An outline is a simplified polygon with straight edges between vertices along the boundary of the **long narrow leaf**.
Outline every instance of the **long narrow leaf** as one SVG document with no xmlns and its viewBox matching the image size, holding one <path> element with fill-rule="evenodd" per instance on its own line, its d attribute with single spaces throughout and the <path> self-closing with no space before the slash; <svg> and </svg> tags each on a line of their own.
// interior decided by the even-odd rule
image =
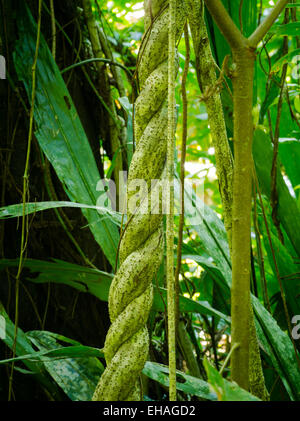
<svg viewBox="0 0 300 421">
<path fill-rule="evenodd" d="M 32 373 L 45 389 L 52 395 L 55 400 L 61 400 L 59 390 L 55 384 L 51 380 L 41 361 L 36 361 L 24 360 L 23 362 L 28 369 L 30 373 Z M 5 321 L 5 327 L 4 336 L 2 339 L 5 344 L 11 349 L 13 348 L 15 327 L 13 322 L 10 319 L 3 306 L 0 301 L 0 315 Z M 26 337 L 25 333 L 19 327 L 17 330 L 16 353 L 17 356 L 27 355 L 31 355 L 35 352 L 30 342 Z"/>
<path fill-rule="evenodd" d="M 278 216 L 294 247 L 296 252 L 300 257 L 300 238 L 299 234 L 300 230 L 300 212 L 297 206 L 296 200 L 292 197 L 284 180 L 279 170 L 278 169 L 277 176 L 278 208 Z M 266 133 L 261 129 L 257 129 L 254 134 L 253 147 L 253 153 L 257 175 L 262 192 L 264 194 L 269 198 L 271 194 L 271 172 L 273 152 L 272 151 L 272 145 L 270 140 Z"/>
<path fill-rule="evenodd" d="M 176 386 L 177 389 L 182 391 L 193 396 L 197 396 L 204 399 L 211 400 L 215 401 L 217 398 L 216 394 L 211 390 L 207 382 L 197 378 L 188 375 L 182 372 L 177 370 L 176 373 L 176 378 L 181 381 L 177 381 Z M 147 361 L 144 367 L 143 372 L 146 376 L 156 381 L 165 386 L 169 387 L 169 370 L 167 366 L 153 362 Z"/>
<path fill-rule="evenodd" d="M 76 345 L 74 346 L 64 347 L 55 349 L 36 352 L 30 354 L 26 354 L 18 357 L 0 360 L 0 364 L 4 364 L 15 361 L 23 361 L 27 360 L 34 361 L 50 361 L 50 359 L 75 358 L 98 357 L 103 357 L 103 353 L 99 349 L 91 347 L 80 345 Z M 43 359 L 40 357 L 48 357 Z"/>
<path fill-rule="evenodd" d="M 217 400 L 217 395 L 209 383 L 201 379 L 188 375 L 181 371 L 177 370 L 176 373 L 177 381 L 176 385 L 177 389 L 192 396 L 197 396 L 201 398 L 214 401 Z M 147 361 L 143 370 L 143 374 L 165 386 L 169 387 L 169 371 L 167 366 L 153 362 Z M 227 400 L 236 401 L 258 401 L 259 399 L 242 389 L 236 384 L 223 379 L 220 374 L 219 375 L 222 380 L 222 386 L 226 392 Z"/>
<path fill-rule="evenodd" d="M 48 359 L 47 361 L 43 361 L 44 366 L 55 381 L 64 391 L 72 401 L 87 401 L 91 400 L 93 394 L 99 378 L 104 369 L 98 358 L 84 355 L 80 358 Z M 66 351 L 51 334 L 49 335 L 47 331 L 33 331 L 27 333 L 26 336 L 41 352 L 50 351 L 57 351 L 58 347 L 62 349 L 62 353 L 65 355 Z"/>
<path fill-rule="evenodd" d="M 296 401 L 300 400 L 300 372 L 295 353 L 292 343 L 287 334 L 281 330 L 272 316 L 260 303 L 256 297 L 252 296 L 252 302 L 256 318 L 256 327 L 260 343 L 262 347 L 269 356 L 285 387 L 291 399 Z"/>
<path fill-rule="evenodd" d="M 51 282 L 68 285 L 82 292 L 89 292 L 98 298 L 103 301 L 108 301 L 109 290 L 113 275 L 96 269 L 86 267 L 58 260 L 51 262 L 29 259 L 24 262 L 24 270 L 28 270 L 31 272 L 26 274 L 26 279 L 32 282 L 39 283 Z M 195 301 L 180 295 L 179 300 L 180 312 L 193 312 L 206 315 L 219 317 L 230 323 L 230 317 L 216 310 L 207 301 Z M 165 312 L 167 303 L 167 292 L 165 288 L 154 286 L 154 295 L 153 310 Z M 6 267 L 13 266 L 18 266 L 19 259 L 2 259 L 0 262 L 0 270 Z"/>
<path fill-rule="evenodd" d="M 98 195 L 97 184 L 101 179 L 89 144 L 78 115 L 60 72 L 50 52 L 45 40 L 42 35 L 40 43 L 39 54 L 36 70 L 36 101 L 34 117 L 37 129 L 35 134 L 42 149 L 53 166 L 69 197 L 73 201 L 90 205 L 96 205 Z M 29 99 L 31 94 L 31 69 L 34 55 L 36 38 L 36 25 L 29 10 L 23 1 L 21 5 L 17 17 L 17 25 L 19 37 L 14 54 L 14 63 L 19 79 L 23 81 Z M 83 213 L 89 222 L 91 231 L 111 264 L 114 265 L 119 236 L 117 228 L 111 221 L 100 218 L 96 210 L 90 209 L 82 209 Z"/>
<path fill-rule="evenodd" d="M 25 215 L 26 215 L 50 209 L 66 207 L 74 208 L 87 209 L 96 209 L 100 216 L 101 220 L 107 217 L 110 221 L 119 226 L 121 223 L 122 217 L 119 213 L 103 207 L 84 204 L 72 202 L 60 201 L 49 201 L 45 202 L 27 202 L 25 205 Z M 23 215 L 23 204 L 16 204 L 0 208 L 0 219 L 4 219 L 8 218 L 19 217 Z"/>
</svg>

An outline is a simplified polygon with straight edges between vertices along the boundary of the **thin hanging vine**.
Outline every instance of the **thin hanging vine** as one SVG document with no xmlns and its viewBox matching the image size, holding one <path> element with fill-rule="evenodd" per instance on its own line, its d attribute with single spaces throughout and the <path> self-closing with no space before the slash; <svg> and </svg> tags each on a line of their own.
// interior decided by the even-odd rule
<svg viewBox="0 0 300 421">
<path fill-rule="evenodd" d="M 169 212 L 167 213 L 166 242 L 167 255 L 166 264 L 167 292 L 168 294 L 168 341 L 169 363 L 169 401 L 176 401 L 176 329 L 175 294 L 174 263 L 174 150 L 175 120 L 175 63 L 176 13 L 176 0 L 169 0 L 169 19 L 168 36 L 169 40 L 168 51 L 168 128 L 167 151 L 167 174 L 168 186 L 170 189 L 170 201 Z"/>
<path fill-rule="evenodd" d="M 16 354 L 17 338 L 17 334 L 19 315 L 19 294 L 20 278 L 23 267 L 23 263 L 28 239 L 28 219 L 25 213 L 26 202 L 28 201 L 29 191 L 28 187 L 30 158 L 32 140 L 33 136 L 34 120 L 34 112 L 36 92 L 36 67 L 38 58 L 38 54 L 40 42 L 41 29 L 42 1 L 39 0 L 38 8 L 37 34 L 35 52 L 31 70 L 32 80 L 31 101 L 29 119 L 29 127 L 27 143 L 27 148 L 25 166 L 23 177 L 23 182 L 22 201 L 23 205 L 21 234 L 20 255 L 18 268 L 16 277 L 15 308 L 14 335 L 12 351 L 12 358 L 14 358 Z M 14 368 L 14 361 L 11 367 L 9 382 L 8 400 L 10 401 L 12 396 L 12 384 Z"/>
</svg>

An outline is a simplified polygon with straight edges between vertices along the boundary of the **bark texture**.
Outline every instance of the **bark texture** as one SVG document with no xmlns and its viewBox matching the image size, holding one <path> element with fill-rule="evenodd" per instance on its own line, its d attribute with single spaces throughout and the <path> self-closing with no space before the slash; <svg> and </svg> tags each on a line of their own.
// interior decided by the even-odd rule
<svg viewBox="0 0 300 421">
<path fill-rule="evenodd" d="M 160 264 L 163 254 L 163 241 L 162 212 L 150 213 L 150 203 L 144 198 L 145 194 L 141 188 L 137 204 L 140 208 L 135 212 L 131 205 L 137 198 L 137 192 L 130 190 L 131 180 L 144 180 L 147 184 L 146 194 L 152 190 L 151 180 L 158 180 L 162 178 L 167 152 L 167 120 L 168 58 L 168 2 L 160 0 L 145 1 L 145 33 L 141 46 L 138 64 L 138 76 L 140 92 L 134 106 L 134 134 L 136 147 L 129 170 L 127 195 L 128 213 L 128 223 L 120 244 L 120 266 L 111 286 L 109 296 L 109 311 L 112 324 L 107 335 L 104 350 L 107 366 L 94 393 L 93 400 L 140 400 L 139 375 L 148 356 L 149 338 L 146 324 L 151 307 L 153 294 L 152 279 Z M 184 23 L 184 12 L 183 1 L 177 3 L 176 18 L 176 40 L 180 36 Z M 157 206 L 157 203 L 151 203 L 151 207 Z"/>
<path fill-rule="evenodd" d="M 210 46 L 208 35 L 204 18 L 204 6 L 201 1 L 193 0 L 187 0 L 189 5 L 189 20 L 196 59 L 196 69 L 198 82 L 201 89 L 207 110 L 211 133 L 213 146 L 215 150 L 216 167 L 219 185 L 219 188 L 223 206 L 224 223 L 227 234 L 229 245 L 231 250 L 232 220 L 232 190 L 233 168 L 233 160 L 227 137 L 225 122 L 220 92 L 222 85 L 217 79 L 216 74 L 216 68 Z"/>
</svg>

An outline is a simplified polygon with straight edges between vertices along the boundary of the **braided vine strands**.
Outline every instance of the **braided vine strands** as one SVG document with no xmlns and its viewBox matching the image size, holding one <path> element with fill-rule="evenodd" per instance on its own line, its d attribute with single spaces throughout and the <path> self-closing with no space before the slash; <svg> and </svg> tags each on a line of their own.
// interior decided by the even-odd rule
<svg viewBox="0 0 300 421">
<path fill-rule="evenodd" d="M 106 338 L 104 349 L 107 366 L 101 377 L 92 400 L 104 401 L 115 400 L 140 400 L 139 376 L 148 356 L 149 338 L 146 325 L 153 299 L 152 280 L 160 265 L 163 254 L 163 239 L 162 212 L 151 213 L 150 209 L 160 204 L 159 198 L 150 202 L 151 193 L 155 187 L 151 180 L 160 180 L 163 176 L 167 150 L 167 134 L 168 112 L 166 103 L 168 84 L 168 2 L 164 0 L 145 0 L 145 32 L 139 57 L 138 74 L 140 93 L 135 103 L 134 124 L 136 149 L 132 158 L 128 176 L 127 203 L 128 223 L 120 244 L 120 266 L 111 286 L 109 294 L 109 311 L 112 324 Z M 176 30 L 178 40 L 183 28 L 185 15 L 182 0 L 178 0 Z M 133 180 L 143 180 L 148 188 L 139 191 L 140 197 L 136 204 L 141 207 L 136 211 L 130 205 L 131 199 L 137 198 L 137 190 L 131 187 Z"/>
</svg>

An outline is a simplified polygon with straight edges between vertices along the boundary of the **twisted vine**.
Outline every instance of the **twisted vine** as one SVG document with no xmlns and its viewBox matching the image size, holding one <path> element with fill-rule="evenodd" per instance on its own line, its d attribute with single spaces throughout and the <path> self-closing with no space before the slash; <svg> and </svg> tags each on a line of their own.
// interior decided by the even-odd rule
<svg viewBox="0 0 300 421">
<path fill-rule="evenodd" d="M 137 193 L 129 188 L 133 180 L 144 180 L 147 184 L 147 191 L 143 194 L 140 189 L 139 208 L 136 212 L 128 207 L 128 224 L 120 245 L 120 267 L 112 282 L 109 294 L 109 312 L 112 323 L 105 341 L 104 351 L 107 367 L 102 375 L 94 393 L 93 400 L 99 401 L 120 400 L 140 400 L 139 376 L 148 356 L 149 338 L 146 324 L 152 304 L 153 296 L 152 278 L 158 269 L 163 255 L 163 239 L 162 212 L 150 213 L 151 209 L 161 204 L 158 198 L 152 202 L 145 200 L 145 194 L 150 197 L 155 187 L 151 181 L 162 179 L 167 153 L 167 131 L 168 115 L 167 104 L 168 74 L 168 21 L 169 17 L 168 0 L 145 0 L 145 33 L 141 48 L 138 70 L 140 93 L 135 103 L 134 130 L 136 149 L 131 162 L 128 177 L 127 202 L 137 197 Z M 185 14 L 182 0 L 178 0 L 176 11 L 176 39 L 178 40 L 183 28 Z"/>
</svg>

